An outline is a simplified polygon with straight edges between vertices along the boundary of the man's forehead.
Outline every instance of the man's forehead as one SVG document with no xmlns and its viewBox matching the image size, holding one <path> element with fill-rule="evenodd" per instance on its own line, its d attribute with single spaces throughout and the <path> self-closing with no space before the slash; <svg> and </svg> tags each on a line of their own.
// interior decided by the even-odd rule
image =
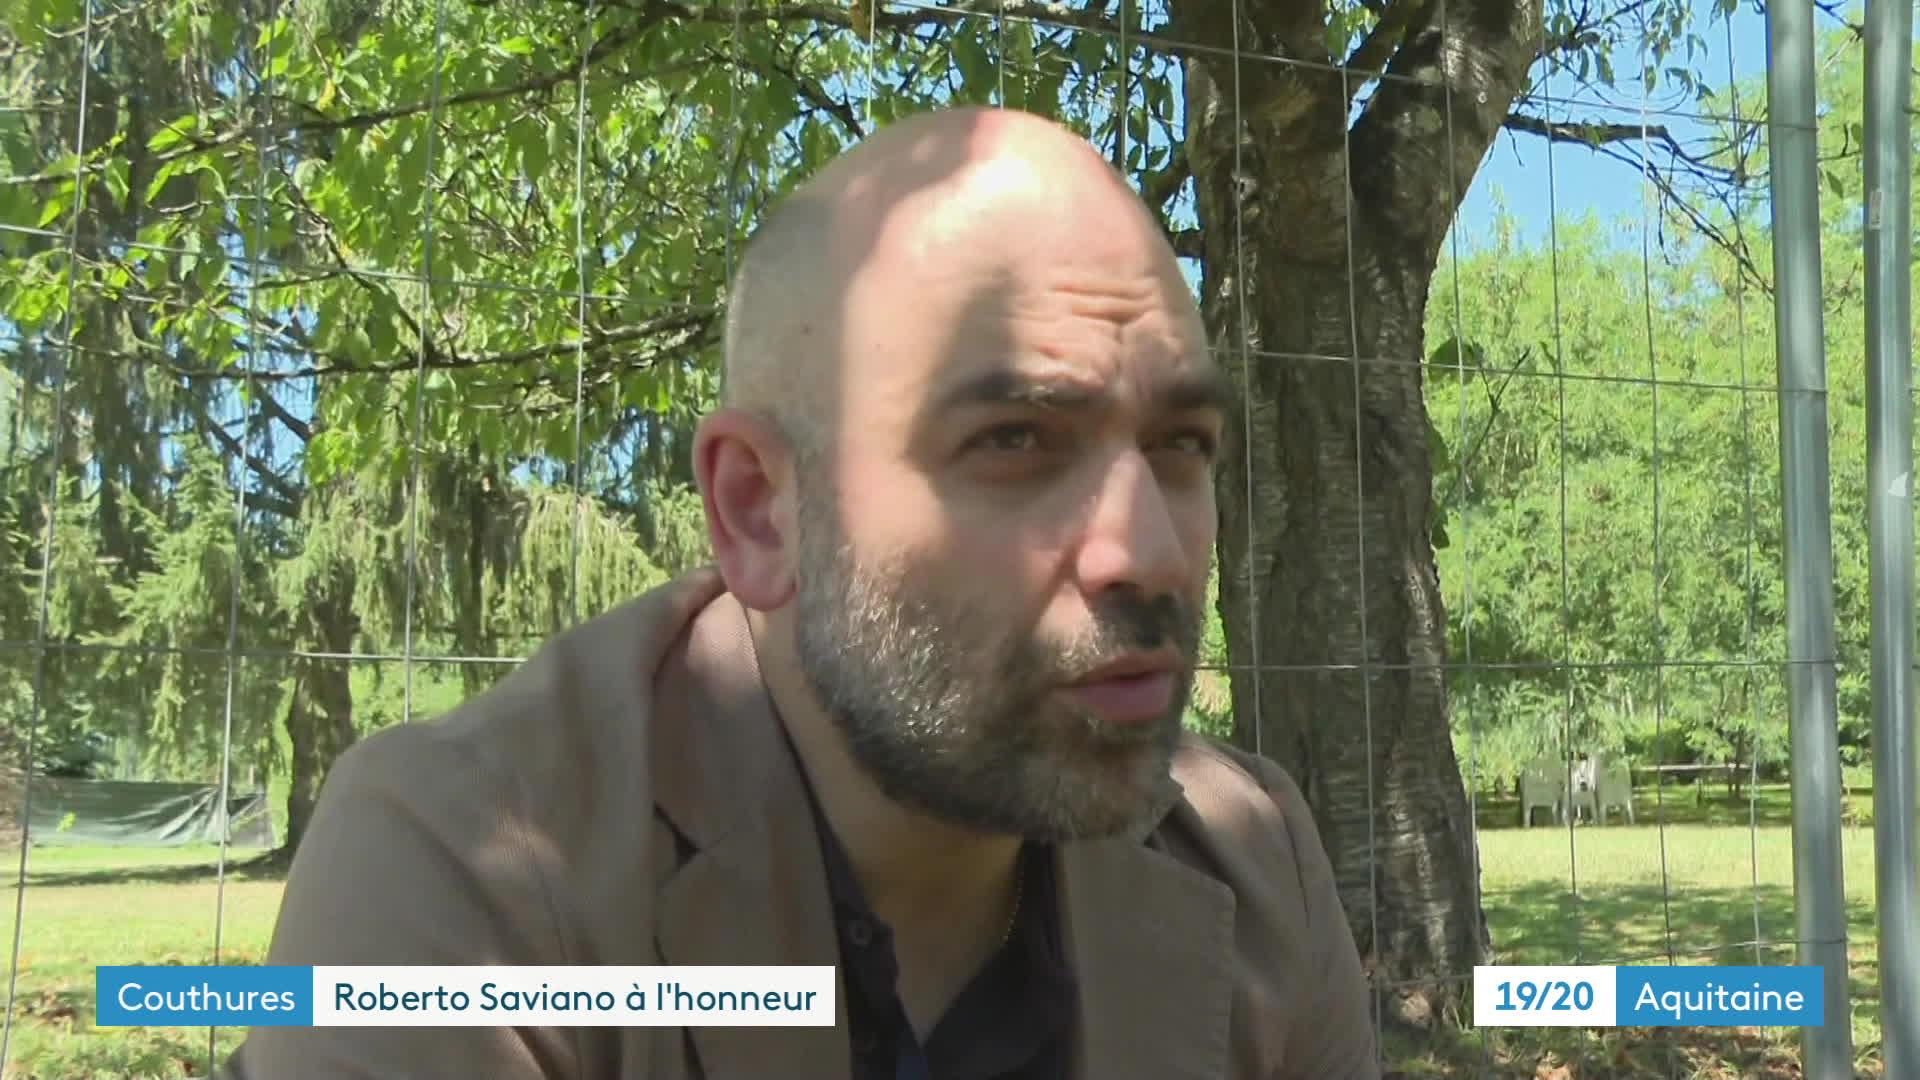
<svg viewBox="0 0 1920 1080">
<path fill-rule="evenodd" d="M 957 260 L 945 277 L 911 282 L 875 274 L 860 306 L 866 310 L 851 362 L 850 382 L 868 384 L 894 407 L 911 398 L 915 408 L 942 400 L 954 406 L 1029 395 L 1036 405 L 1043 391 L 1059 402 L 1077 391 L 1083 397 L 1200 400 L 1224 400 L 1224 377 L 1209 350 L 1204 326 L 1181 282 L 1165 282 L 1145 263 L 1125 277 L 1066 273 L 1043 265 L 1023 274 L 1003 265 L 970 273 Z"/>
<path fill-rule="evenodd" d="M 1203 353 L 1198 356 L 1179 356 L 1140 364 L 1096 368 L 1051 360 L 1033 362 L 999 359 L 952 366 L 935 377 L 925 397 L 924 413 L 936 417 L 973 408 L 1023 406 L 1055 411 L 1102 411 L 1112 408 L 1123 398 L 1138 395 L 1140 406 L 1152 411 L 1228 411 L 1235 394 L 1230 378 L 1212 358 Z"/>
</svg>

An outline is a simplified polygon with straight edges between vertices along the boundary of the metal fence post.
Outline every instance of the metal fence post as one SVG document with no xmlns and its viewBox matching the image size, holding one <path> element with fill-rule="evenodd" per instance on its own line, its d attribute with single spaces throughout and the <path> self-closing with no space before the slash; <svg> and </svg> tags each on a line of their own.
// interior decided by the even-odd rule
<svg viewBox="0 0 1920 1080">
<path fill-rule="evenodd" d="M 1915 540 L 1912 496 L 1913 438 L 1911 295 L 1911 62 L 1913 53 L 1911 0 L 1868 0 L 1865 17 L 1864 220 L 1869 529 L 1876 888 L 1883 1067 L 1888 1077 L 1912 1076 L 1920 1066 L 1920 1000 L 1914 984 L 1920 977 L 1920 879 L 1916 879 L 1916 753 L 1913 697 Z"/>
<path fill-rule="evenodd" d="M 1842 861 L 1836 689 L 1834 583 L 1821 279 L 1812 0 L 1780 0 L 1767 6 L 1770 176 L 1776 288 L 1775 316 L 1780 408 L 1790 716 L 1793 850 L 1798 963 L 1823 967 L 1826 1024 L 1803 1029 L 1804 1074 L 1810 1080 L 1851 1080 L 1853 1072 Z"/>
</svg>

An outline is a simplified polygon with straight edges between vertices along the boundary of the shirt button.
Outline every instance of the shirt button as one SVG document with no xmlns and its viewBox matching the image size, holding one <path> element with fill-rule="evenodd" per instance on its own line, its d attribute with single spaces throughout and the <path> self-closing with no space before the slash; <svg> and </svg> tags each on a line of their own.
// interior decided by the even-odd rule
<svg viewBox="0 0 1920 1080">
<path fill-rule="evenodd" d="M 865 948 L 871 943 L 873 935 L 872 927 L 868 921 L 863 919 L 856 919 L 849 922 L 847 929 L 847 933 L 850 940 L 856 947 Z"/>
</svg>

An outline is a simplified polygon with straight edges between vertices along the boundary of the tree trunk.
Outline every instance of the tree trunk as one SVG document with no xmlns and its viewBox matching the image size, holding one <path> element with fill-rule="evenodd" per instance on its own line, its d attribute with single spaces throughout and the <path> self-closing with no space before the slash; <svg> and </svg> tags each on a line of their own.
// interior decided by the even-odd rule
<svg viewBox="0 0 1920 1080">
<path fill-rule="evenodd" d="M 1431 542 L 1432 476 L 1422 382 L 1425 307 L 1436 256 L 1463 193 L 1526 76 L 1540 11 L 1531 0 L 1464 0 L 1449 31 L 1412 25 L 1372 98 L 1349 129 L 1352 94 L 1363 79 L 1333 71 L 1199 54 L 1186 62 L 1187 154 L 1196 184 L 1204 308 L 1211 336 L 1246 401 L 1221 478 L 1220 597 L 1232 674 L 1236 740 L 1278 762 L 1301 784 L 1329 851 L 1345 911 L 1389 1017 L 1420 1025 L 1456 1018 L 1465 979 L 1488 952 L 1468 805 L 1449 731 L 1445 617 Z M 1312 59 L 1319 7 L 1194 4 L 1176 7 L 1177 37 Z"/>
<path fill-rule="evenodd" d="M 1293 357 L 1263 355 L 1227 361 L 1249 396 L 1248 441 L 1225 471 L 1221 522 L 1222 614 L 1235 673 L 1234 690 L 1235 738 L 1281 763 L 1303 786 L 1332 857 L 1342 898 L 1368 967 L 1392 983 L 1467 974 L 1484 958 L 1487 941 L 1477 902 L 1477 869 L 1467 802 L 1450 735 L 1445 679 L 1446 623 L 1428 531 L 1431 479 L 1418 365 L 1315 360 L 1348 351 L 1323 335 Z M 1256 261 L 1267 269 L 1248 299 L 1248 319 L 1258 327 L 1348 322 L 1346 270 L 1267 251 Z M 1369 274 L 1355 280 L 1374 325 L 1359 343 L 1362 356 L 1418 357 L 1425 296 L 1424 274 L 1395 279 Z"/>
<path fill-rule="evenodd" d="M 300 657 L 295 659 L 294 689 L 286 721 L 290 752 L 286 841 L 275 857 L 290 859 L 305 832 L 317 804 L 324 780 L 334 761 L 356 741 L 349 661 Z M 351 652 L 358 625 L 348 603 L 353 591 L 351 574 L 341 573 L 329 580 L 327 594 L 316 598 L 302 618 L 307 621 L 318 651 L 336 655 Z"/>
</svg>

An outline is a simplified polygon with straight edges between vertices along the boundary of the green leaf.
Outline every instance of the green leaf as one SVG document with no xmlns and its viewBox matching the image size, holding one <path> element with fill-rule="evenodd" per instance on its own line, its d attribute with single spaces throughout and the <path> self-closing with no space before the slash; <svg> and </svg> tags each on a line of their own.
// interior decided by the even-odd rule
<svg viewBox="0 0 1920 1080">
<path fill-rule="evenodd" d="M 129 188 L 129 163 L 125 157 L 115 157 L 108 160 L 102 179 L 116 208 L 125 210 Z"/>
<path fill-rule="evenodd" d="M 992 87 L 998 81 L 992 62 L 985 48 L 976 34 L 962 31 L 953 38 L 951 56 L 960 72 L 966 88 L 976 92 Z"/>
<path fill-rule="evenodd" d="M 539 128 L 525 129 L 521 148 L 522 166 L 529 179 L 538 179 L 545 175 L 551 156 L 551 142 Z"/>
<path fill-rule="evenodd" d="M 1436 369 L 1449 368 L 1455 370 L 1444 377 L 1456 380 L 1460 378 L 1472 379 L 1485 365 L 1485 352 L 1483 348 L 1471 342 L 1463 344 L 1456 336 L 1446 340 L 1434 349 L 1429 358 L 1429 365 Z"/>
<path fill-rule="evenodd" d="M 574 159 L 574 146 L 571 136 L 571 127 L 556 121 L 545 125 L 546 131 L 547 157 L 549 161 L 560 160 L 571 163 Z"/>
<path fill-rule="evenodd" d="M 529 38 L 524 36 L 517 36 L 498 43 L 493 47 L 496 52 L 503 55 L 522 57 L 532 55 L 535 50 L 534 42 Z"/>
<path fill-rule="evenodd" d="M 1097 34 L 1086 33 L 1075 35 L 1072 51 L 1074 59 L 1084 78 L 1093 78 L 1103 74 L 1107 66 L 1108 54 L 1108 46 L 1105 36 Z"/>
<path fill-rule="evenodd" d="M 45 229 L 63 216 L 71 201 L 72 185 L 69 183 L 56 190 L 43 207 L 36 226 Z"/>
<path fill-rule="evenodd" d="M 181 168 L 181 159 L 176 159 L 161 165 L 156 171 L 143 197 L 143 202 L 150 205 L 162 194 L 163 190 Z"/>
<path fill-rule="evenodd" d="M 44 324 L 54 321 L 60 308 L 63 294 L 59 287 L 49 284 L 44 284 L 19 290 L 9 311 L 11 319 L 23 327 L 38 329 Z"/>
<path fill-rule="evenodd" d="M 214 164 L 208 163 L 201 168 L 200 173 L 208 178 L 207 185 L 211 190 L 211 197 L 217 205 L 226 203 L 229 197 L 225 174 Z"/>
<path fill-rule="evenodd" d="M 162 219 L 143 226 L 137 235 L 136 243 L 150 247 L 165 247 L 170 245 L 177 226 L 173 219 Z"/>
<path fill-rule="evenodd" d="M 215 254 L 203 258 L 196 270 L 197 283 L 203 292 L 211 293 L 223 283 L 228 269 L 228 262 L 224 255 Z"/>
<path fill-rule="evenodd" d="M 1427 423 L 1431 473 L 1436 477 L 1447 476 L 1453 467 L 1454 463 L 1451 449 L 1444 434 L 1430 417 Z"/>
<path fill-rule="evenodd" d="M 199 115 L 189 114 L 176 120 L 172 124 L 153 135 L 148 142 L 148 150 L 153 153 L 163 153 L 186 141 L 199 127 Z"/>
</svg>

